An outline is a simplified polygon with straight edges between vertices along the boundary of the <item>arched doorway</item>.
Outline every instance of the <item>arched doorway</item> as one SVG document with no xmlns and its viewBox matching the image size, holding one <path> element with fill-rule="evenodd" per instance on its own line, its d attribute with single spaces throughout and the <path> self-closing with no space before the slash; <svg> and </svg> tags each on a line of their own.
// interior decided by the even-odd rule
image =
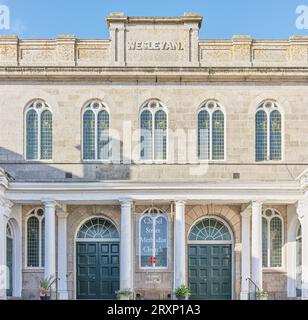
<svg viewBox="0 0 308 320">
<path fill-rule="evenodd" d="M 299 225 L 298 228 L 296 238 L 296 295 L 297 297 L 301 297 L 302 293 L 302 232 L 301 225 Z"/>
<path fill-rule="evenodd" d="M 110 220 L 100 217 L 88 219 L 79 229 L 76 239 L 76 266 L 77 272 L 76 276 L 77 284 L 77 299 L 115 299 L 115 291 L 119 290 L 120 249 L 119 242 L 119 234 L 115 226 Z"/>
<path fill-rule="evenodd" d="M 189 284 L 192 294 L 191 299 L 217 300 L 228 300 L 232 299 L 232 272 L 233 250 L 233 239 L 231 230 L 225 222 L 219 218 L 215 217 L 206 217 L 199 220 L 193 225 L 189 233 L 188 240 L 188 276 Z"/>
<path fill-rule="evenodd" d="M 13 244 L 14 238 L 13 229 L 9 221 L 7 224 L 6 232 L 7 242 L 7 265 L 9 272 L 9 276 L 7 280 L 8 281 L 7 285 L 7 295 L 8 297 L 12 297 L 13 289 Z"/>
</svg>

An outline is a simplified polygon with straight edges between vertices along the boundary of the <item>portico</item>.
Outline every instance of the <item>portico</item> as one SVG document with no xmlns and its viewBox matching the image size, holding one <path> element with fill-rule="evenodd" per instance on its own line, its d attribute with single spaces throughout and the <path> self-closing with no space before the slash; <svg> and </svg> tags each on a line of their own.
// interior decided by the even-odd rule
<svg viewBox="0 0 308 320">
<path fill-rule="evenodd" d="M 136 293 L 142 292 L 146 294 L 147 290 L 156 290 L 155 280 L 159 282 L 170 273 L 172 276 L 166 285 L 171 295 L 174 289 L 183 284 L 193 286 L 193 281 L 189 275 L 192 271 L 191 259 L 193 259 L 191 245 L 198 243 L 191 240 L 194 226 L 208 218 L 219 221 L 229 229 L 231 239 L 230 267 L 230 298 L 248 300 L 254 289 L 251 280 L 261 290 L 270 286 L 264 278 L 268 271 L 262 265 L 262 229 L 261 218 L 265 208 L 294 207 L 294 214 L 298 215 L 304 229 L 305 200 L 296 201 L 300 194 L 300 189 L 298 183 L 287 183 L 284 188 L 284 194 L 274 185 L 267 184 L 267 193 L 263 192 L 264 184 L 260 187 L 245 185 L 245 192 L 241 187 L 229 189 L 227 184 L 214 187 L 219 196 L 214 199 L 212 192 L 214 186 L 193 184 L 183 186 L 183 190 L 190 194 L 189 198 L 180 196 L 179 184 L 175 185 L 170 184 L 163 192 L 160 186 L 135 185 L 129 184 L 129 189 L 125 190 L 128 185 L 115 183 L 113 193 L 109 194 L 103 192 L 99 194 L 95 193 L 96 187 L 103 191 L 104 183 L 93 185 L 87 184 L 86 194 L 83 184 L 70 185 L 70 189 L 64 183 L 65 192 L 54 194 L 52 184 L 41 184 L 38 189 L 32 184 L 22 184 L 10 182 L 5 191 L 6 198 L 3 198 L 1 205 L 2 228 L 8 224 L 10 211 L 15 206 L 40 207 L 44 208 L 45 226 L 44 238 L 45 248 L 45 261 L 42 270 L 46 278 L 57 275 L 57 285 L 58 299 L 78 298 L 78 274 L 74 238 L 70 240 L 71 235 L 78 233 L 82 225 L 91 218 L 99 217 L 109 220 L 119 235 L 119 279 L 118 289 L 128 289 Z M 147 273 L 139 265 L 140 248 L 138 243 L 140 235 L 139 219 L 136 213 L 153 206 L 161 208 L 162 214 L 168 216 L 168 226 L 165 232 L 168 239 L 172 239 L 166 248 L 169 263 L 152 274 L 152 280 L 147 279 Z M 224 242 L 207 241 L 199 242 L 198 250 L 204 250 L 214 244 L 218 249 Z M 302 279 L 303 283 L 302 296 L 305 297 L 305 269 L 303 268 Z M 72 219 L 74 215 L 78 216 L 77 211 L 81 213 L 78 225 Z M 97 241 L 111 241 L 97 238 L 88 241 L 88 243 Z M 284 261 L 288 259 L 287 252 L 283 251 Z M 93 205 L 93 212 L 88 212 Z M 117 239 L 110 238 L 112 243 Z M 19 263 L 25 265 L 25 260 Z M 2 245 L 6 241 L 2 238 Z M 111 254 L 110 259 L 116 256 Z M 303 236 L 303 248 L 305 242 Z M 4 298 L 6 292 L 2 292 Z M 72 262 L 75 267 L 71 268 Z"/>
</svg>

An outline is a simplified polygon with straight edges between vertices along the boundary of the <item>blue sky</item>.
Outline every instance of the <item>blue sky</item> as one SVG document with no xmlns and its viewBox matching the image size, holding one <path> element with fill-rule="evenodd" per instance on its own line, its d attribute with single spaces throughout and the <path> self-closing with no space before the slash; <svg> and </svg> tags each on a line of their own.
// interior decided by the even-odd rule
<svg viewBox="0 0 308 320">
<path fill-rule="evenodd" d="M 308 34 L 308 30 L 298 30 L 295 23 L 297 18 L 296 9 L 298 5 L 308 5 L 308 0 L 183 0 L 90 0 L 86 1 L 76 0 L 0 0 L 0 4 L 5 4 L 10 7 L 11 21 L 11 29 L 7 31 L 0 30 L 0 34 L 16 34 L 23 38 L 53 38 L 59 34 L 73 34 L 79 38 L 109 38 L 108 32 L 104 18 L 111 12 L 121 11 L 130 16 L 174 16 L 181 15 L 185 12 L 196 12 L 205 17 L 199 38 L 229 38 L 236 34 L 247 34 L 253 37 L 262 39 L 287 38 L 291 35 L 297 34 L 299 35 Z"/>
</svg>

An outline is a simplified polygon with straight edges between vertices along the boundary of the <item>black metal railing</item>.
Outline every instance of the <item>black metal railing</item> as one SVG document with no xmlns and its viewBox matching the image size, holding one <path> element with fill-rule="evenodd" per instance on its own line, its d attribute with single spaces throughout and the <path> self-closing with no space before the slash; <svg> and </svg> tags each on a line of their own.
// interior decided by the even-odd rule
<svg viewBox="0 0 308 320">
<path fill-rule="evenodd" d="M 257 292 L 261 290 L 260 289 L 257 285 L 251 278 L 248 278 L 245 280 L 249 282 L 249 300 L 257 300 Z"/>
</svg>

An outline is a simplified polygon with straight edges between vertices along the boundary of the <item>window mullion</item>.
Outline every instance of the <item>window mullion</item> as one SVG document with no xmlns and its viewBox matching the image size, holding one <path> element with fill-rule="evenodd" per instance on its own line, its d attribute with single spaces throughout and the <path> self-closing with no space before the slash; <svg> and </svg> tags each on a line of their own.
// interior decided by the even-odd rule
<svg viewBox="0 0 308 320">
<path fill-rule="evenodd" d="M 43 220 L 39 219 L 39 258 L 38 256 L 39 260 L 39 267 L 42 267 L 42 221 Z"/>
<path fill-rule="evenodd" d="M 38 112 L 37 113 L 38 121 L 37 136 L 37 140 L 38 138 L 37 142 L 38 146 L 37 144 L 37 160 L 41 160 L 41 117 L 42 113 Z"/>
<path fill-rule="evenodd" d="M 95 159 L 93 160 L 97 160 L 99 159 L 98 154 L 98 113 L 96 112 L 94 112 L 95 120 L 95 128 L 94 132 L 95 136 Z"/>
<path fill-rule="evenodd" d="M 151 148 L 152 154 L 152 158 L 155 162 L 156 159 L 155 154 L 155 131 L 156 133 L 155 127 L 156 123 L 155 122 L 155 113 L 151 112 L 152 116 L 152 148 Z"/>
<path fill-rule="evenodd" d="M 270 113 L 267 113 L 267 160 L 271 160 L 270 157 Z"/>
<path fill-rule="evenodd" d="M 268 264 L 267 262 L 268 267 L 271 267 L 271 248 L 270 250 L 271 246 L 271 237 L 270 239 L 271 233 L 270 229 L 271 227 L 271 222 L 270 224 L 271 219 L 269 219 L 267 220 L 268 228 Z"/>
<path fill-rule="evenodd" d="M 156 260 L 156 258 L 156 236 L 155 238 L 156 231 L 155 233 L 156 229 L 156 219 L 158 218 L 154 218 L 153 220 L 152 218 L 153 224 L 153 249 L 152 256 L 155 257 Z M 154 270 L 156 267 L 156 261 L 155 262 L 153 265 Z"/>
<path fill-rule="evenodd" d="M 209 143 L 207 147 L 209 148 L 209 160 L 212 160 L 213 159 L 212 150 L 212 128 L 213 128 L 212 124 L 213 118 L 212 119 L 213 112 L 209 112 Z"/>
</svg>

